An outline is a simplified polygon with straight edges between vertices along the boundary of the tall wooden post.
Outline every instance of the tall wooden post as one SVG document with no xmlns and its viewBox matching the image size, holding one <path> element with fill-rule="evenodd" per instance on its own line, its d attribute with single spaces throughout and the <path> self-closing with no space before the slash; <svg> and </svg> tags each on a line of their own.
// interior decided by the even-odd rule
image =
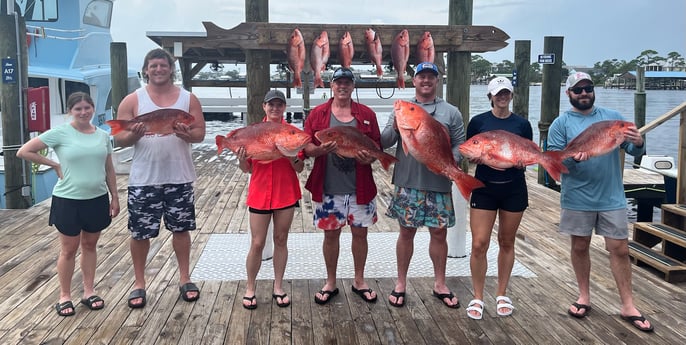
<svg viewBox="0 0 686 345">
<path fill-rule="evenodd" d="M 114 119 L 116 119 L 119 105 L 128 92 L 128 77 L 127 48 L 125 42 L 110 42 L 110 60 L 111 70 L 112 92 L 111 91 L 112 99 L 112 115 Z"/>
<path fill-rule="evenodd" d="M 470 106 L 471 62 L 471 52 L 449 52 L 447 60 L 447 70 L 446 101 L 458 107 L 462 115 L 465 129 L 470 119 Z M 466 202 L 460 195 L 455 184 L 452 184 L 452 198 L 457 220 L 455 226 L 449 228 L 447 233 L 448 257 L 466 257 L 466 227 L 467 207 Z M 473 0 L 450 0 L 448 25 L 472 25 L 472 18 Z M 465 159 L 462 163 L 462 170 L 467 171 L 468 163 Z"/>
<path fill-rule="evenodd" d="M 28 86 L 28 65 L 26 41 L 26 26 L 23 17 L 0 13 L 0 55 L 7 64 L 2 66 L 3 79 L 0 85 L 0 104 L 2 104 L 2 139 L 5 179 L 5 196 L 5 207 L 9 209 L 18 209 L 31 207 L 30 192 L 30 163 L 16 157 L 17 150 L 29 139 L 26 112 L 25 90 Z M 11 76 L 5 74 L 11 72 Z"/>
<path fill-rule="evenodd" d="M 471 52 L 448 52 L 447 65 L 446 101 L 458 107 L 462 114 L 465 127 L 468 122 L 470 117 L 470 101 L 471 67 Z M 472 25 L 472 20 L 473 0 L 451 0 L 449 4 L 449 25 Z M 464 163 L 462 168 L 466 171 L 467 166 Z"/>
<path fill-rule="evenodd" d="M 559 115 L 560 107 L 560 87 L 562 80 L 563 37 L 551 36 L 544 37 L 544 54 L 550 55 L 554 56 L 554 63 L 550 64 L 543 64 L 543 70 L 541 104 L 541 111 L 539 125 L 539 141 L 540 147 L 546 150 L 548 129 L 553 120 Z M 556 185 L 555 181 L 547 175 L 544 169 L 538 169 L 538 183 L 551 187 Z"/>
<path fill-rule="evenodd" d="M 514 87 L 513 112 L 523 117 L 528 119 L 529 115 L 529 97 L 530 81 L 529 72 L 531 57 L 531 40 L 517 40 L 515 43 L 515 69 L 512 81 L 517 83 Z"/>
<path fill-rule="evenodd" d="M 246 117 L 247 124 L 259 122 L 264 116 L 264 112 L 262 108 L 262 104 L 265 94 L 269 91 L 271 53 L 267 50 L 246 50 L 246 77 L 247 109 L 248 113 Z M 269 22 L 269 14 L 268 0 L 246 0 L 245 4 L 246 14 L 246 22 Z"/>
<path fill-rule="evenodd" d="M 645 80 L 645 66 L 637 67 L 636 84 L 636 89 L 634 97 L 634 122 L 638 129 L 646 125 L 646 103 Z M 642 157 L 643 156 L 634 157 L 634 163 L 639 165 Z M 646 138 L 644 134 L 643 138 L 645 143 Z M 646 154 L 647 152 L 647 145 L 646 147 Z"/>
</svg>

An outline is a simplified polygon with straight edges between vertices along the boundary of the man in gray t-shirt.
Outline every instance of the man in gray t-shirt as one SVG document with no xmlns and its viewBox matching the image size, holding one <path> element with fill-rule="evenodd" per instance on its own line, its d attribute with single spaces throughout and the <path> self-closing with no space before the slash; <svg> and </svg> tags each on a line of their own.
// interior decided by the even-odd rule
<svg viewBox="0 0 686 345">
<path fill-rule="evenodd" d="M 396 246 L 398 278 L 394 289 L 389 297 L 389 302 L 392 306 L 401 307 L 405 304 L 405 297 L 407 274 L 414 247 L 414 238 L 418 227 L 425 226 L 429 228 L 431 237 L 429 247 L 429 253 L 434 266 L 435 281 L 433 295 L 449 308 L 459 308 L 459 300 L 446 285 L 445 278 L 447 255 L 447 228 L 455 224 L 455 215 L 451 195 L 452 181 L 446 177 L 429 171 L 427 167 L 402 150 L 402 141 L 395 122 L 395 113 L 392 113 L 381 135 L 382 147 L 387 148 L 397 144 L 396 155 L 399 161 L 395 163 L 392 181 L 395 187 L 386 215 L 398 220 L 400 231 Z M 421 62 L 417 67 L 413 82 L 415 89 L 415 98 L 410 101 L 419 105 L 447 128 L 454 159 L 459 162 L 460 156 L 458 147 L 465 139 L 464 125 L 461 114 L 457 108 L 435 95 L 439 85 L 438 68 L 432 62 Z"/>
</svg>

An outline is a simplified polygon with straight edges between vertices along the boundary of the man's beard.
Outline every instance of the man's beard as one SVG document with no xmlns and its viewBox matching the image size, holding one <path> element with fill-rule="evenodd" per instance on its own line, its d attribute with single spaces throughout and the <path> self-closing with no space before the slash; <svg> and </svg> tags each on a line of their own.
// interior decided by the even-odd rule
<svg viewBox="0 0 686 345">
<path fill-rule="evenodd" d="M 583 111 L 590 109 L 593 107 L 595 99 L 595 95 L 594 94 L 592 95 L 588 95 L 584 98 L 582 99 L 587 99 L 591 101 L 586 103 L 581 103 L 582 98 L 576 98 L 576 99 L 569 95 L 569 99 L 572 106 L 577 109 Z"/>
</svg>

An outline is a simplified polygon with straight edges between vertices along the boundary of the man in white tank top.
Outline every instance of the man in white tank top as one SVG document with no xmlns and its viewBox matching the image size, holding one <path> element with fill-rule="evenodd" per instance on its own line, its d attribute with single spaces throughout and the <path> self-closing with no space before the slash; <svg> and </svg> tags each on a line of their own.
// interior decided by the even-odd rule
<svg viewBox="0 0 686 345">
<path fill-rule="evenodd" d="M 169 108 L 181 109 L 193 115 L 195 119 L 191 124 L 177 123 L 171 135 L 146 134 L 145 123 L 138 123 L 114 136 L 116 146 L 134 146 L 134 153 L 130 172 L 128 192 L 129 228 L 132 236 L 130 246 L 135 275 L 134 289 L 129 296 L 128 305 L 132 308 L 143 308 L 146 303 L 145 265 L 150 246 L 150 238 L 158 237 L 162 216 L 165 221 L 165 227 L 172 232 L 174 249 L 177 259 L 180 277 L 179 288 L 181 298 L 188 302 L 199 299 L 200 290 L 190 279 L 190 231 L 196 229 L 193 186 L 196 176 L 191 153 L 191 143 L 203 142 L 205 134 L 205 123 L 200 103 L 195 95 L 174 85 L 174 58 L 163 49 L 154 49 L 145 56 L 142 73 L 147 85 L 126 96 L 122 101 L 117 112 L 117 120 L 127 120 L 158 109 Z"/>
</svg>

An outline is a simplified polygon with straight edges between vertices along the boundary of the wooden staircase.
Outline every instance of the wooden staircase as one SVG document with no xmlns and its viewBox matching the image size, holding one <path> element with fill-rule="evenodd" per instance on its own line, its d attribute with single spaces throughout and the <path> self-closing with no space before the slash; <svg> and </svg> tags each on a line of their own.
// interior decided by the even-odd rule
<svg viewBox="0 0 686 345">
<path fill-rule="evenodd" d="M 662 212 L 662 223 L 644 222 L 634 223 L 633 240 L 629 242 L 630 255 L 634 263 L 639 266 L 650 266 L 663 273 L 665 281 L 672 282 L 681 282 L 686 281 L 686 205 L 680 204 L 663 204 L 661 208 Z"/>
</svg>

